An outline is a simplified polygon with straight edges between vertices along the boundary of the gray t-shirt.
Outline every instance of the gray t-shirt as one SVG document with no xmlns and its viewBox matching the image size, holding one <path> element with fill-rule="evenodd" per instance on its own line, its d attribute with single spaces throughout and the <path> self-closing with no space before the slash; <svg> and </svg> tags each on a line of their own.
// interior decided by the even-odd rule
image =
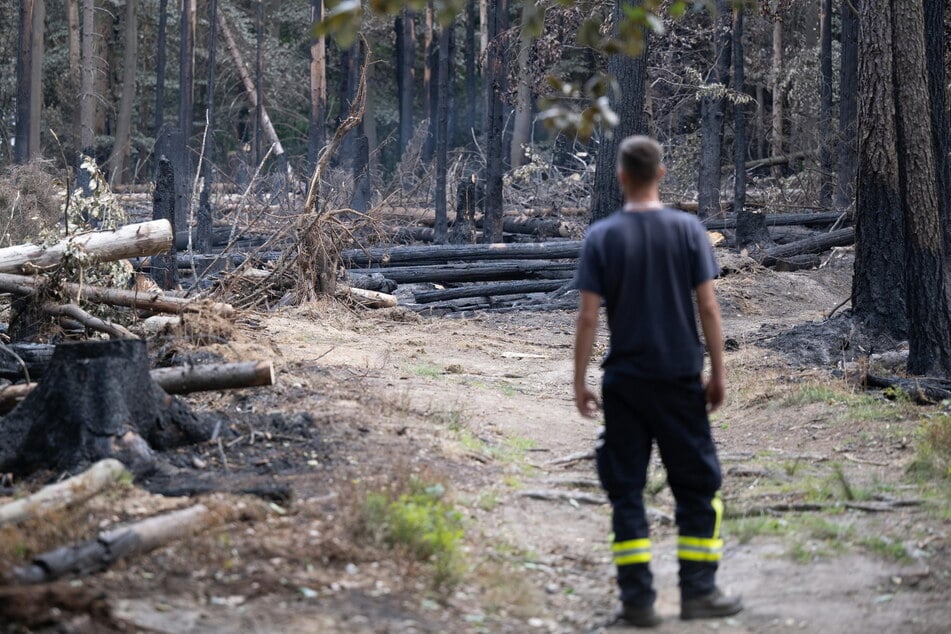
<svg viewBox="0 0 951 634">
<path fill-rule="evenodd" d="M 610 348 L 602 366 L 606 369 L 642 378 L 673 379 L 700 375 L 703 367 L 703 348 L 698 336 L 693 297 L 695 287 L 719 275 L 719 266 L 703 225 L 697 218 L 685 212 L 665 208 L 655 210 L 631 212 L 620 210 L 591 226 L 584 242 L 576 278 L 577 289 L 599 294 L 605 301 L 610 331 Z"/>
</svg>

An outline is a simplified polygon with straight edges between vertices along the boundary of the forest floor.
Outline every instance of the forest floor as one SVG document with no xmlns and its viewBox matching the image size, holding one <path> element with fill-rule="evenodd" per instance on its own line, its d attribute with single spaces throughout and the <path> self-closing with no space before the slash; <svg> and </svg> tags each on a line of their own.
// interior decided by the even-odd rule
<svg viewBox="0 0 951 634">
<path fill-rule="evenodd" d="M 256 328 L 213 350 L 228 358 L 274 358 L 279 368 L 279 386 L 254 392 L 192 398 L 193 404 L 225 411 L 233 421 L 222 445 L 186 449 L 178 458 L 232 479 L 291 483 L 297 499 L 286 506 L 218 493 L 211 498 L 247 508 L 244 518 L 82 580 L 84 585 L 103 593 L 115 616 L 135 631 L 183 634 L 221 632 L 593 632 L 604 628 L 617 606 L 609 548 L 610 508 L 601 500 L 591 459 L 552 465 L 558 458 L 593 450 L 600 426 L 576 415 L 571 390 L 572 313 L 483 314 L 466 319 L 423 318 L 398 311 L 355 314 L 339 306 L 312 306 L 262 316 Z M 729 348 L 730 389 L 726 406 L 712 418 L 724 473 L 726 550 L 719 580 L 724 588 L 744 594 L 746 610 L 728 621 L 680 623 L 672 500 L 656 455 L 649 484 L 658 606 L 666 621 L 659 632 L 945 632 L 951 616 L 951 486 L 945 473 L 927 474 L 931 439 L 950 432 L 947 412 L 860 391 L 843 368 L 802 365 L 803 358 L 767 348 L 788 328 L 822 318 L 849 294 L 849 256 L 814 272 L 782 273 L 760 269 L 734 274 L 718 282 Z M 0 562 L 56 545 L 91 528 L 190 503 L 187 499 L 161 498 L 132 485 L 64 514 L 57 525 L 32 526 L 30 537 L 5 535 Z M 814 504 L 815 512 L 781 512 L 789 504 Z M 452 511 L 457 513 L 463 535 L 456 546 Z M 880 512 L 845 507 L 847 502 Z M 533 499 L 534 491 L 554 499 Z"/>
</svg>

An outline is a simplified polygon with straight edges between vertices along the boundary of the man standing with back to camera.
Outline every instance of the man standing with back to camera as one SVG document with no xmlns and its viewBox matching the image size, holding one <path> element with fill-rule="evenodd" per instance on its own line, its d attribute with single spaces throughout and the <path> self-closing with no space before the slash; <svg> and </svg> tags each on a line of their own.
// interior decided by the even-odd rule
<svg viewBox="0 0 951 634">
<path fill-rule="evenodd" d="M 654 627 L 662 621 L 653 608 L 656 595 L 650 570 L 651 548 L 643 497 L 652 445 L 656 439 L 676 504 L 682 619 L 725 617 L 742 611 L 741 599 L 723 594 L 714 583 L 723 545 L 719 532 L 723 509 L 720 497 L 721 474 L 707 416 L 724 402 L 725 385 L 721 317 L 712 282 L 720 270 L 703 225 L 694 216 L 662 205 L 658 185 L 665 174 L 662 147 L 649 137 L 635 136 L 621 142 L 618 158 L 618 178 L 626 200 L 623 208 L 592 226 L 584 242 L 576 282 L 581 294 L 575 349 L 574 385 L 576 406 L 583 417 L 594 418 L 599 402 L 584 379 L 595 340 L 602 298 L 606 306 L 611 345 L 603 366 L 603 404 L 605 427 L 597 452 L 598 475 L 613 507 L 613 553 L 622 606 L 618 619 L 638 627 Z M 704 351 L 695 326 L 694 292 L 712 369 L 706 384 L 702 380 Z"/>
</svg>

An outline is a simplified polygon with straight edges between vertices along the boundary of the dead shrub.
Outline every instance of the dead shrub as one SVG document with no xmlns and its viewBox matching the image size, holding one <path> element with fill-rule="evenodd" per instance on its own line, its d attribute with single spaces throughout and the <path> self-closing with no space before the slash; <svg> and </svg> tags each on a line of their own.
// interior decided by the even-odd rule
<svg viewBox="0 0 951 634">
<path fill-rule="evenodd" d="M 6 169 L 0 175 L 0 208 L 8 213 L 0 235 L 0 247 L 36 241 L 40 239 L 40 235 L 59 223 L 63 217 L 61 208 L 63 185 L 52 173 L 51 163 L 44 161 L 35 161 L 25 165 L 13 166 Z"/>
</svg>

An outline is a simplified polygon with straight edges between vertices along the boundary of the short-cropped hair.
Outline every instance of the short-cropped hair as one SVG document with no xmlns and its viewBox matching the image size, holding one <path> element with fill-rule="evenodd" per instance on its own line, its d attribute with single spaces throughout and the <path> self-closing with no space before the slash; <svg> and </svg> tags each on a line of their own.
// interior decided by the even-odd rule
<svg viewBox="0 0 951 634">
<path fill-rule="evenodd" d="M 637 135 L 625 138 L 620 144 L 618 154 L 618 163 L 621 170 L 636 184 L 646 184 L 654 181 L 657 177 L 659 169 L 663 161 L 663 150 L 660 144 L 648 136 Z"/>
</svg>

